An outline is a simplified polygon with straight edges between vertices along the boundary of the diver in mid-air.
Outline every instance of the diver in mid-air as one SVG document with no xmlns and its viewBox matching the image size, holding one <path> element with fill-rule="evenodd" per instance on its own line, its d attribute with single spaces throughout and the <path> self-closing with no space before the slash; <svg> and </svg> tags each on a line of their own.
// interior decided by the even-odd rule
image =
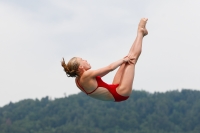
<svg viewBox="0 0 200 133">
<path fill-rule="evenodd" d="M 100 68 L 96 70 L 91 70 L 91 67 L 89 63 L 85 60 L 79 57 L 74 57 L 66 64 L 64 59 L 64 57 L 62 63 L 61 61 L 62 66 L 68 77 L 75 77 L 75 82 L 78 88 L 85 93 L 90 96 L 97 99 L 107 101 L 113 101 L 118 102 L 123 101 L 128 99 L 132 91 L 132 86 L 134 78 L 135 68 L 135 66 L 140 55 L 141 54 L 143 37 L 147 35 L 148 33 L 147 29 L 146 28 L 147 18 L 142 18 L 139 23 L 137 32 L 137 36 L 133 44 L 130 49 L 128 55 L 121 59 L 110 64 L 110 65 Z M 107 84 L 100 78 L 119 67 L 114 77 L 112 84 Z"/>
</svg>

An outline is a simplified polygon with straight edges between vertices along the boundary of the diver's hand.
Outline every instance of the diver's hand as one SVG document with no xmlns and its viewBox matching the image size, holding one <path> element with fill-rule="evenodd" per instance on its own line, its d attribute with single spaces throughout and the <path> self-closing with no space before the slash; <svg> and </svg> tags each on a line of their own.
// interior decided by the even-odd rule
<svg viewBox="0 0 200 133">
<path fill-rule="evenodd" d="M 133 59 L 127 56 L 126 55 L 123 59 L 124 63 L 133 64 Z"/>
</svg>

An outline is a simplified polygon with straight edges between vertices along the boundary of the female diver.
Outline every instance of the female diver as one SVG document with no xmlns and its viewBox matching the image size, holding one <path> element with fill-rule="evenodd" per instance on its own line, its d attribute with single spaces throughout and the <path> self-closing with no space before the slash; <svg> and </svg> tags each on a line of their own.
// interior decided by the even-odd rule
<svg viewBox="0 0 200 133">
<path fill-rule="evenodd" d="M 123 101 L 128 99 L 132 91 L 132 83 L 133 85 L 135 66 L 137 61 L 141 53 L 143 37 L 148 34 L 148 32 L 146 28 L 147 18 L 142 18 L 139 23 L 138 27 L 137 36 L 127 56 L 119 60 L 114 62 L 109 65 L 99 69 L 95 70 L 91 70 L 91 67 L 89 63 L 85 60 L 79 57 L 72 57 L 66 65 L 63 57 L 61 64 L 68 77 L 75 77 L 75 82 L 78 88 L 85 93 L 90 96 L 97 99 L 107 101 L 113 101 L 118 102 Z M 101 76 L 102 77 L 115 69 L 119 67 L 114 77 L 113 82 L 112 84 L 108 84 L 103 81 L 102 82 Z"/>
</svg>

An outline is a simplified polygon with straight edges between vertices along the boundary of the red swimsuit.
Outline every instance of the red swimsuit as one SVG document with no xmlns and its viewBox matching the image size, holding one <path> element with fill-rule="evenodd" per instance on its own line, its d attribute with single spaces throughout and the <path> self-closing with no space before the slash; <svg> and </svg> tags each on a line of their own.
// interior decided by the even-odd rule
<svg viewBox="0 0 200 133">
<path fill-rule="evenodd" d="M 126 100 L 130 97 L 128 96 L 121 96 L 121 95 L 117 93 L 116 89 L 119 85 L 120 84 L 113 85 L 115 84 L 108 84 L 104 82 L 101 78 L 102 77 L 97 76 L 96 79 L 97 83 L 97 88 L 91 92 L 87 93 L 89 92 L 86 92 L 84 88 L 79 84 L 78 80 L 77 79 L 77 83 L 81 88 L 87 95 L 90 94 L 91 94 L 98 89 L 98 87 L 103 87 L 107 89 L 113 96 L 115 100 L 115 102 L 118 102 Z"/>
</svg>

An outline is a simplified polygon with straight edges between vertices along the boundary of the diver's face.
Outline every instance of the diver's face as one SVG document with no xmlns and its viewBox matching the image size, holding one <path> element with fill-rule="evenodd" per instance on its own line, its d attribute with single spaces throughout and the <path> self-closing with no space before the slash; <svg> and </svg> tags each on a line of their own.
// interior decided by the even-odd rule
<svg viewBox="0 0 200 133">
<path fill-rule="evenodd" d="M 91 67 L 89 63 L 88 64 L 87 60 L 85 60 L 79 57 L 77 57 L 77 59 L 80 65 L 79 67 L 82 67 L 86 70 L 90 69 Z"/>
</svg>

